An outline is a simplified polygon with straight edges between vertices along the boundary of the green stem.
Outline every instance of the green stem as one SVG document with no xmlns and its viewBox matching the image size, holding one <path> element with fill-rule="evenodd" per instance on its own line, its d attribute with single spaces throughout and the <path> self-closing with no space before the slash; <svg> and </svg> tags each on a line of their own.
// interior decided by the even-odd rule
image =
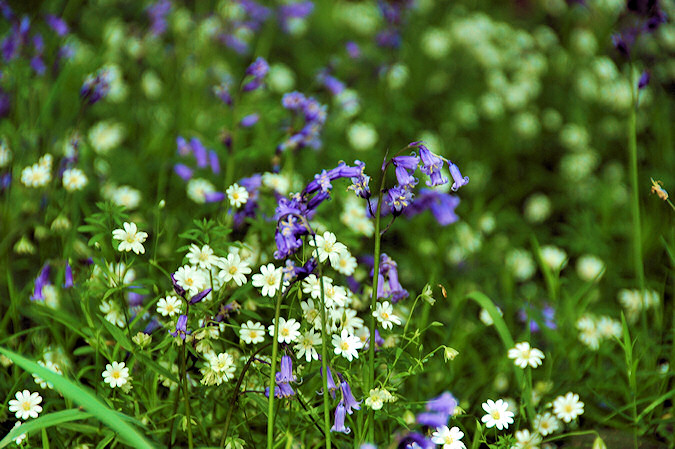
<svg viewBox="0 0 675 449">
<path fill-rule="evenodd" d="M 636 82 L 635 75 L 632 64 L 630 66 L 630 73 L 631 89 L 633 101 L 630 111 L 628 133 L 628 143 L 630 162 L 630 170 L 632 194 L 633 243 L 634 247 L 633 259 L 634 263 L 635 274 L 638 279 L 641 290 L 644 291 L 645 285 L 641 231 L 638 177 L 637 154 L 637 117 L 638 97 L 639 93 L 636 90 Z"/>
<path fill-rule="evenodd" d="M 274 425 L 274 401 L 276 382 L 276 368 L 278 353 L 278 339 L 280 312 L 281 304 L 283 296 L 283 276 L 282 274 L 279 285 L 279 292 L 277 298 L 275 309 L 274 328 L 274 332 L 272 346 L 272 356 L 270 368 L 269 387 L 268 410 L 267 443 L 268 449 L 273 449 L 274 435 L 273 429 Z"/>
<path fill-rule="evenodd" d="M 182 381 L 183 385 L 182 388 L 184 393 L 185 411 L 187 423 L 188 445 L 189 449 L 193 449 L 193 438 L 191 426 L 191 412 L 189 398 L 189 394 L 187 376 L 187 347 L 186 349 L 187 342 L 183 341 L 183 345 L 182 358 L 181 362 L 182 366 Z"/>
</svg>

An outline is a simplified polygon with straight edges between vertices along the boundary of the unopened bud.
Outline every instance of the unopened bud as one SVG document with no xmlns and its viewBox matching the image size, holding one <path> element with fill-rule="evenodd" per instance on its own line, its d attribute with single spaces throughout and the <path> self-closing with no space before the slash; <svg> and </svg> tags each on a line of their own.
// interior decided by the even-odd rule
<svg viewBox="0 0 675 449">
<path fill-rule="evenodd" d="M 446 362 L 454 360 L 457 355 L 459 355 L 459 353 L 456 349 L 449 347 L 445 347 L 444 350 L 444 357 Z"/>
</svg>

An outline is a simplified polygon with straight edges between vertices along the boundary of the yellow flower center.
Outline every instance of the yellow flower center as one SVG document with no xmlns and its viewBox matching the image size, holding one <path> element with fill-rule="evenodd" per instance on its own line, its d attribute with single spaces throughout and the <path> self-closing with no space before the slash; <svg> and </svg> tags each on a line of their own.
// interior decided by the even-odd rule
<svg viewBox="0 0 675 449">
<path fill-rule="evenodd" d="M 112 376 L 113 378 L 117 379 L 121 377 L 120 372 L 118 371 L 113 371 Z"/>
<path fill-rule="evenodd" d="M 340 346 L 343 351 L 345 351 L 349 349 L 349 343 L 347 342 L 342 342 Z"/>
<path fill-rule="evenodd" d="M 232 275 L 237 273 L 238 269 L 236 266 L 231 266 L 228 271 L 229 271 L 230 275 L 231 273 Z"/>
<path fill-rule="evenodd" d="M 29 402 L 25 402 L 22 404 L 22 408 L 26 411 L 29 411 L 31 408 L 31 404 Z"/>
<path fill-rule="evenodd" d="M 500 419 L 500 415 L 499 411 L 496 411 L 496 410 L 492 412 L 491 415 L 494 420 L 498 420 Z"/>
<path fill-rule="evenodd" d="M 289 335 L 289 333 L 290 333 L 288 328 L 283 328 L 281 331 L 281 335 L 285 337 Z"/>
</svg>

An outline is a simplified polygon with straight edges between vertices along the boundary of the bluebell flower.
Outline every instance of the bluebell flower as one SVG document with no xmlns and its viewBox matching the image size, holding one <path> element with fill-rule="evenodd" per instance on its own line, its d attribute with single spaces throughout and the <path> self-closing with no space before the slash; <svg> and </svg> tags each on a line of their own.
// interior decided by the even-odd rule
<svg viewBox="0 0 675 449">
<path fill-rule="evenodd" d="M 314 9 L 314 5 L 312 1 L 297 1 L 290 3 L 284 4 L 280 6 L 277 14 L 282 30 L 289 33 L 290 27 L 291 19 L 303 19 L 310 15 Z"/>
<path fill-rule="evenodd" d="M 641 75 L 638 81 L 638 89 L 643 89 L 649 84 L 650 78 L 650 74 L 648 71 L 644 71 Z"/>
<path fill-rule="evenodd" d="M 457 191 L 461 187 L 469 183 L 469 177 L 462 177 L 461 173 L 458 167 L 453 163 L 449 162 L 450 173 L 454 181 L 451 187 L 452 191 Z"/>
<path fill-rule="evenodd" d="M 269 70 L 269 66 L 266 60 L 262 57 L 258 57 L 246 70 L 245 74 L 253 77 L 253 79 L 246 83 L 242 88 L 243 92 L 248 92 L 257 89 L 262 86 L 265 77 Z"/>
<path fill-rule="evenodd" d="M 55 31 L 58 36 L 62 37 L 69 33 L 69 28 L 65 21 L 59 17 L 48 13 L 45 17 L 46 22 L 50 28 Z"/>
<path fill-rule="evenodd" d="M 240 126 L 245 127 L 250 127 L 256 124 L 259 120 L 259 114 L 255 113 L 254 113 L 247 115 L 241 119 L 240 124 Z"/>
<path fill-rule="evenodd" d="M 72 268 L 68 261 L 66 262 L 64 281 L 63 287 L 66 288 L 70 288 L 74 286 Z"/>
<path fill-rule="evenodd" d="M 175 337 L 180 336 L 181 340 L 185 340 L 186 336 L 192 332 L 187 331 L 187 315 L 181 314 L 177 321 L 176 328 L 174 332 L 169 331 L 170 334 Z"/>
<path fill-rule="evenodd" d="M 185 299 L 186 295 L 186 291 L 183 287 L 179 285 L 175 278 L 174 274 L 171 274 L 172 283 L 174 290 L 175 291 L 177 295 Z"/>
<path fill-rule="evenodd" d="M 417 179 L 412 176 L 419 164 L 419 157 L 415 156 L 397 156 L 392 158 L 392 162 L 395 168 L 395 172 L 398 184 L 402 187 L 408 187 L 410 188 L 417 184 Z"/>
<path fill-rule="evenodd" d="M 192 151 L 191 147 L 183 136 L 179 136 L 176 138 L 177 152 L 180 156 L 188 156 Z"/>
<path fill-rule="evenodd" d="M 147 13 L 150 19 L 152 35 L 159 36 L 165 33 L 168 25 L 166 18 L 171 9 L 171 2 L 168 0 L 159 0 L 147 8 Z"/>
<path fill-rule="evenodd" d="M 358 59 L 361 55 L 361 51 L 359 46 L 356 42 L 352 41 L 348 41 L 345 45 L 346 50 L 349 57 L 353 59 Z"/>
<path fill-rule="evenodd" d="M 281 359 L 280 366 L 280 371 L 276 380 L 278 383 L 282 383 L 295 382 L 296 378 L 292 372 L 292 361 L 291 357 L 287 355 L 283 355 Z"/>
<path fill-rule="evenodd" d="M 421 425 L 427 426 L 432 428 L 441 427 L 447 425 L 449 417 L 450 416 L 444 413 L 434 412 L 423 412 L 416 415 L 416 422 Z"/>
<path fill-rule="evenodd" d="M 400 449 L 409 449 L 412 445 L 412 443 L 416 443 L 418 445 L 423 449 L 433 449 L 437 446 L 431 441 L 426 438 L 421 434 L 416 432 L 411 432 L 399 441 L 397 448 Z"/>
<path fill-rule="evenodd" d="M 329 431 L 333 432 L 339 432 L 348 434 L 352 431 L 349 427 L 345 426 L 346 410 L 345 404 L 341 400 L 335 410 L 334 424 Z"/>
<path fill-rule="evenodd" d="M 333 398 L 335 398 L 335 392 L 338 388 L 334 381 L 334 379 L 330 368 L 327 364 L 327 386 L 328 390 L 332 397 Z M 323 370 L 324 369 L 320 368 L 320 373 L 323 380 Z"/>
<path fill-rule="evenodd" d="M 195 304 L 203 300 L 212 290 L 211 288 L 208 288 L 192 296 L 189 302 L 190 306 L 191 305 Z"/>
<path fill-rule="evenodd" d="M 193 174 L 193 170 L 183 164 L 175 164 L 174 167 L 174 172 L 185 181 L 189 181 L 192 178 Z"/>
<path fill-rule="evenodd" d="M 406 216 L 410 218 L 427 210 L 430 210 L 434 217 L 441 226 L 446 226 L 457 221 L 459 217 L 455 214 L 455 210 L 461 200 L 456 196 L 446 193 L 428 189 L 421 189 L 410 206 L 404 211 Z"/>
<path fill-rule="evenodd" d="M 439 396 L 428 401 L 425 407 L 427 410 L 432 411 L 443 413 L 449 416 L 453 414 L 458 404 L 457 400 L 450 392 L 446 391 Z"/>
<path fill-rule="evenodd" d="M 198 138 L 194 137 L 190 141 L 190 146 L 192 153 L 196 160 L 198 168 L 204 168 L 208 166 L 208 154 L 207 150 Z"/>
<path fill-rule="evenodd" d="M 382 253 L 380 260 L 377 295 L 379 299 L 391 298 L 392 303 L 395 303 L 409 296 L 409 293 L 403 289 L 398 279 L 397 265 L 395 261 L 389 257 L 386 253 Z"/>
<path fill-rule="evenodd" d="M 371 192 L 369 187 L 370 177 L 365 174 L 365 163 L 358 160 L 354 164 L 361 169 L 359 175 L 351 177 L 352 185 L 348 187 L 348 190 L 354 191 L 356 195 L 362 198 L 367 199 L 371 198 Z"/>
<path fill-rule="evenodd" d="M 360 402 L 355 400 L 350 387 L 348 383 L 340 376 L 341 380 L 340 385 L 340 389 L 342 393 L 342 403 L 343 401 L 347 412 L 351 415 L 353 413 L 353 409 L 360 410 Z"/>
<path fill-rule="evenodd" d="M 205 193 L 204 197 L 204 201 L 207 203 L 218 203 L 224 201 L 227 195 L 223 192 L 217 191 L 213 191 L 215 192 L 209 192 Z"/>
<path fill-rule="evenodd" d="M 106 69 L 100 69 L 94 74 L 90 74 L 85 80 L 80 90 L 80 95 L 87 104 L 92 105 L 99 101 L 107 96 L 110 90 L 110 72 Z"/>
<path fill-rule="evenodd" d="M 387 190 L 386 204 L 391 208 L 393 215 L 399 215 L 404 209 L 410 205 L 413 199 L 413 193 L 408 189 L 397 185 Z"/>
<path fill-rule="evenodd" d="M 449 180 L 442 175 L 441 170 L 443 166 L 443 159 L 429 150 L 424 145 L 420 145 L 419 150 L 420 158 L 423 164 L 420 168 L 422 172 L 430 176 L 430 180 L 425 183 L 429 186 L 436 186 L 446 184 Z"/>
<path fill-rule="evenodd" d="M 284 94 L 282 98 L 282 103 L 283 107 L 289 110 L 293 111 L 297 111 L 302 110 L 303 106 L 306 101 L 306 97 L 300 92 L 295 91 L 288 93 Z"/>
<path fill-rule="evenodd" d="M 275 398 L 287 398 L 295 395 L 295 392 L 289 383 L 279 382 L 279 374 L 277 371 L 275 378 L 276 382 L 275 389 Z M 265 392 L 265 396 L 269 398 L 269 387 L 266 387 Z"/>
<path fill-rule="evenodd" d="M 34 283 L 34 290 L 30 300 L 44 300 L 43 290 L 45 286 L 49 285 L 51 283 L 49 281 L 50 267 L 49 263 L 45 263 L 42 268 Z"/>
<path fill-rule="evenodd" d="M 324 68 L 317 76 L 317 81 L 329 91 L 331 95 L 336 96 L 342 93 L 345 89 L 345 84 L 333 76 L 329 74 L 328 70 Z"/>
</svg>

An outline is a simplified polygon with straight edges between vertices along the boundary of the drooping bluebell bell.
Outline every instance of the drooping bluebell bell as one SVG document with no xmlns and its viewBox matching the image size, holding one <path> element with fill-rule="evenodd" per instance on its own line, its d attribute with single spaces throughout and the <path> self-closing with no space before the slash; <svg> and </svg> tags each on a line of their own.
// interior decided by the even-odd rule
<svg viewBox="0 0 675 449">
<path fill-rule="evenodd" d="M 451 187 L 452 191 L 456 191 L 460 188 L 465 185 L 469 183 L 469 177 L 463 177 L 458 167 L 453 162 L 449 162 L 450 173 L 454 181 Z"/>
<path fill-rule="evenodd" d="M 362 198 L 367 200 L 371 197 L 371 193 L 369 185 L 370 180 L 369 176 L 365 174 L 365 163 L 364 163 L 356 159 L 355 165 L 360 168 L 360 172 L 358 176 L 351 177 L 352 183 L 347 189 L 354 191 L 356 195 Z"/>
<path fill-rule="evenodd" d="M 69 262 L 66 262 L 65 272 L 64 277 L 64 282 L 63 287 L 66 288 L 70 288 L 74 286 L 72 268 Z"/>
<path fill-rule="evenodd" d="M 282 106 L 287 109 L 292 111 L 296 111 L 301 110 L 307 98 L 301 92 L 293 91 L 295 92 L 290 92 L 283 95 L 282 100 Z"/>
<path fill-rule="evenodd" d="M 649 83 L 650 79 L 650 75 L 649 71 L 644 71 L 641 75 L 638 81 L 638 89 L 640 90 L 645 88 Z"/>
<path fill-rule="evenodd" d="M 385 253 L 382 253 L 380 259 L 377 294 L 378 299 L 382 299 L 391 298 L 392 303 L 395 303 L 409 296 L 409 293 L 404 289 L 402 287 L 398 279 L 397 263 Z"/>
<path fill-rule="evenodd" d="M 345 89 L 345 84 L 329 73 L 327 69 L 323 69 L 316 77 L 317 81 L 331 93 L 331 95 L 336 96 L 342 93 Z"/>
<path fill-rule="evenodd" d="M 174 332 L 168 331 L 172 336 L 176 337 L 180 336 L 181 340 L 185 340 L 187 334 L 188 335 L 192 333 L 187 330 L 187 315 L 181 314 L 177 321 L 176 327 Z"/>
<path fill-rule="evenodd" d="M 193 174 L 193 170 L 187 166 L 179 163 L 174 165 L 174 172 L 185 181 L 189 181 L 192 178 Z"/>
<path fill-rule="evenodd" d="M 171 275 L 172 285 L 176 294 L 184 299 L 186 298 L 186 294 L 187 294 L 186 290 L 176 281 L 175 276 L 174 274 Z"/>
<path fill-rule="evenodd" d="M 242 86 L 242 91 L 247 92 L 255 90 L 262 86 L 264 82 L 264 79 L 267 74 L 269 70 L 269 66 L 266 60 L 262 57 L 258 57 L 246 70 L 245 74 L 254 77 Z"/>
<path fill-rule="evenodd" d="M 240 126 L 246 128 L 254 126 L 259 120 L 260 116 L 256 113 L 252 113 L 243 117 L 240 122 Z"/>
<path fill-rule="evenodd" d="M 412 445 L 414 443 L 421 447 L 423 449 L 433 449 L 437 446 L 430 440 L 425 437 L 421 434 L 416 432 L 411 432 L 401 439 L 398 444 L 397 449 L 409 449 Z"/>
<path fill-rule="evenodd" d="M 397 156 L 392 158 L 392 162 L 395 168 L 395 172 L 398 183 L 400 187 L 404 187 L 410 189 L 417 184 L 418 180 L 412 176 L 417 168 L 419 163 L 419 157 L 415 156 L 407 156 Z"/>
<path fill-rule="evenodd" d="M 198 138 L 194 137 L 190 141 L 190 147 L 195 158 L 199 168 L 204 168 L 208 166 L 208 152 L 206 148 Z"/>
<path fill-rule="evenodd" d="M 450 392 L 446 391 L 439 396 L 428 401 L 425 407 L 427 411 L 417 414 L 416 419 L 417 423 L 419 424 L 428 426 L 432 428 L 441 427 L 447 424 L 449 419 L 453 414 L 458 404 L 458 402 Z"/>
<path fill-rule="evenodd" d="M 338 388 L 334 380 L 330 367 L 327 364 L 327 388 L 333 399 L 335 398 L 335 392 Z M 323 370 L 324 369 L 320 368 L 320 373 L 322 377 L 323 375 Z"/>
<path fill-rule="evenodd" d="M 202 301 L 212 290 L 211 288 L 208 288 L 192 296 L 189 302 L 190 305 L 192 305 Z"/>
<path fill-rule="evenodd" d="M 351 415 L 354 409 L 359 410 L 361 409 L 360 402 L 355 399 L 353 395 L 350 387 L 346 380 L 340 375 L 338 375 L 340 379 L 340 388 L 342 395 L 342 402 L 344 403 L 346 411 Z"/>
<path fill-rule="evenodd" d="M 232 106 L 233 100 L 231 93 L 230 94 L 231 81 L 228 77 L 219 84 L 213 87 L 213 93 L 224 103 L 229 106 Z"/>
<path fill-rule="evenodd" d="M 433 153 L 425 146 L 422 143 L 419 147 L 420 158 L 422 162 L 421 171 L 431 178 L 425 183 L 431 187 L 446 184 L 449 180 L 442 175 L 441 170 L 443 166 L 444 159 Z"/>
<path fill-rule="evenodd" d="M 94 74 L 90 74 L 85 80 L 80 90 L 80 95 L 87 104 L 92 105 L 105 98 L 108 94 L 110 90 L 110 71 L 104 68 L 99 70 Z"/>
<path fill-rule="evenodd" d="M 456 196 L 435 190 L 427 189 L 421 189 L 418 194 L 414 199 L 412 203 L 404 212 L 406 217 L 410 218 L 423 212 L 429 209 L 437 221 L 441 226 L 446 226 L 457 221 L 459 217 L 455 214 L 455 210 L 461 200 Z"/>
<path fill-rule="evenodd" d="M 149 17 L 151 26 L 151 31 L 154 36 L 160 36 L 165 33 L 168 25 L 167 22 L 167 16 L 171 9 L 171 2 L 168 0 L 159 0 L 147 7 L 147 13 Z"/>
<path fill-rule="evenodd" d="M 400 185 L 396 185 L 388 190 L 386 194 L 386 204 L 390 207 L 393 214 L 396 215 L 400 215 L 404 209 L 412 203 L 413 199 L 413 195 L 411 190 Z"/>
<path fill-rule="evenodd" d="M 66 22 L 61 18 L 57 16 L 50 14 L 45 15 L 45 20 L 48 25 L 59 37 L 63 37 L 68 34 L 69 28 Z"/>
<path fill-rule="evenodd" d="M 280 370 L 279 375 L 276 382 L 282 383 L 283 382 L 287 383 L 296 381 L 296 377 L 292 374 L 292 361 L 291 357 L 287 355 L 283 355 L 280 362 Z"/>
<path fill-rule="evenodd" d="M 340 401 L 337 406 L 335 412 L 334 420 L 334 424 L 329 431 L 334 432 L 340 432 L 345 434 L 349 434 L 352 430 L 347 426 L 345 425 L 346 411 L 346 407 L 343 401 Z"/>
<path fill-rule="evenodd" d="M 361 55 L 361 50 L 359 46 L 356 42 L 352 41 L 348 41 L 345 45 L 345 48 L 349 57 L 353 59 L 358 59 Z"/>
<path fill-rule="evenodd" d="M 221 170 L 220 166 L 220 162 L 217 153 L 213 150 L 209 150 L 209 163 L 211 170 L 214 174 L 220 174 Z"/>
<path fill-rule="evenodd" d="M 434 412 L 421 412 L 416 415 L 416 422 L 421 425 L 426 426 L 433 428 L 440 427 L 447 425 L 448 421 L 448 415 L 442 413 Z"/>
<path fill-rule="evenodd" d="M 44 287 L 50 284 L 49 280 L 50 268 L 49 263 L 45 263 L 42 268 L 34 283 L 34 288 L 33 293 L 30 299 L 34 301 L 37 300 L 43 301 L 44 299 L 43 291 Z"/>
</svg>

